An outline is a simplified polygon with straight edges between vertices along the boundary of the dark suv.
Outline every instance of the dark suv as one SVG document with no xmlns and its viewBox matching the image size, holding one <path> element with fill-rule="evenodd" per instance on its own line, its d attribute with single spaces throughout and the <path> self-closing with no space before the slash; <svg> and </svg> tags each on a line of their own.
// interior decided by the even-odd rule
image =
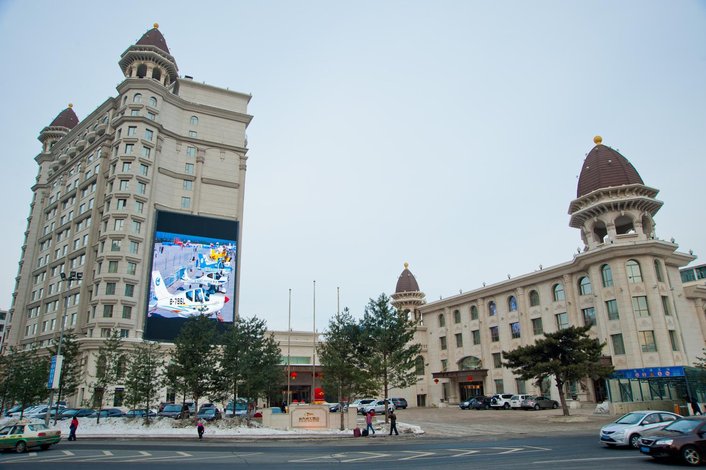
<svg viewBox="0 0 706 470">
<path fill-rule="evenodd" d="M 389 399 L 395 407 L 395 409 L 405 409 L 409 406 L 405 398 L 389 398 Z"/>
</svg>

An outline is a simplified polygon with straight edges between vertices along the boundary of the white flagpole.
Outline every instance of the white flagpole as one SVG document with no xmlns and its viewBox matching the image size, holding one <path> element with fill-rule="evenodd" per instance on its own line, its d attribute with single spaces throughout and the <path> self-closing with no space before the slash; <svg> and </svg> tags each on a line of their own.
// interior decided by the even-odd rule
<svg viewBox="0 0 706 470">
<path fill-rule="evenodd" d="M 315 393 L 316 366 L 316 314 L 315 316 L 316 308 L 316 282 L 314 279 L 313 284 L 313 344 L 312 367 L 312 404 L 316 401 Z"/>
</svg>

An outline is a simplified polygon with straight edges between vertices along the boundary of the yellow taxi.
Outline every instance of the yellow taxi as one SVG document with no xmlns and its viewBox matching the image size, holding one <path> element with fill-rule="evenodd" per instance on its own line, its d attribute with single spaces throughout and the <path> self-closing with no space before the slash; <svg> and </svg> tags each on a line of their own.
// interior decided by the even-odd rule
<svg viewBox="0 0 706 470">
<path fill-rule="evenodd" d="M 0 428 L 0 450 L 10 449 L 14 449 L 19 453 L 25 452 L 29 447 L 39 447 L 44 450 L 48 449 L 52 445 L 58 443 L 61 439 L 61 431 L 49 428 L 43 423 L 33 423 L 21 422 Z"/>
</svg>

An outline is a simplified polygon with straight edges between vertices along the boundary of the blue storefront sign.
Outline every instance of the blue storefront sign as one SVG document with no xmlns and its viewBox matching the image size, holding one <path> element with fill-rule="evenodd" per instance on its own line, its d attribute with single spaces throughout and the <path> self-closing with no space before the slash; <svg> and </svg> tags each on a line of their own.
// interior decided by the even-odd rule
<svg viewBox="0 0 706 470">
<path fill-rule="evenodd" d="M 618 379 L 638 379 L 661 378 L 684 377 L 685 373 L 683 366 L 672 366 L 668 367 L 659 367 L 641 368 L 617 370 L 611 375 L 611 378 Z"/>
</svg>

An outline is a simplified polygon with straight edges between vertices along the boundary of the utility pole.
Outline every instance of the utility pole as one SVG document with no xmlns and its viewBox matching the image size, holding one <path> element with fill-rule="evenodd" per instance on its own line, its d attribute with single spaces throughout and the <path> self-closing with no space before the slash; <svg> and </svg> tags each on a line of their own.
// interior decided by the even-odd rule
<svg viewBox="0 0 706 470">
<path fill-rule="evenodd" d="M 50 395 L 45 418 L 45 424 L 49 427 L 50 413 L 54 396 L 54 382 L 58 385 L 61 391 L 61 382 L 63 378 L 61 374 L 63 365 L 61 358 L 61 352 L 68 302 L 69 292 L 72 280 L 81 281 L 83 274 L 72 270 L 68 276 L 63 271 L 61 274 L 61 281 L 66 283 L 66 286 L 63 305 L 61 312 L 60 338 L 57 348 L 57 353 L 54 360 L 56 367 L 55 366 L 53 381 L 51 376 L 48 385 L 50 388 Z M 54 424 L 57 424 L 59 405 L 58 400 L 55 406 L 55 415 Z"/>
</svg>

